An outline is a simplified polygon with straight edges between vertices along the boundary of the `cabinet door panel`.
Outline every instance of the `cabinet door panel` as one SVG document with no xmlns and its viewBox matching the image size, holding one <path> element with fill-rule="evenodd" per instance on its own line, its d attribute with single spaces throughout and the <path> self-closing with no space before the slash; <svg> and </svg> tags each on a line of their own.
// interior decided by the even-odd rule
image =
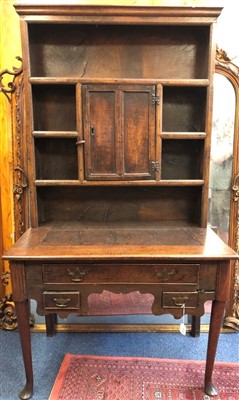
<svg viewBox="0 0 239 400">
<path fill-rule="evenodd" d="M 150 161 L 155 160 L 155 108 L 152 104 L 152 95 L 156 91 L 151 89 L 153 88 L 148 87 L 142 88 L 136 91 L 124 91 L 123 99 L 124 107 L 123 117 L 124 141 L 124 176 L 130 178 L 151 178 L 150 165 Z"/>
<path fill-rule="evenodd" d="M 111 180 L 154 179 L 154 172 L 151 177 L 151 161 L 155 161 L 155 105 L 153 105 L 153 95 L 155 95 L 155 86 L 135 85 L 93 84 L 95 85 L 84 85 L 83 105 L 83 116 L 85 147 L 85 177 L 89 180 Z"/>
<path fill-rule="evenodd" d="M 98 177 L 110 177 L 116 173 L 116 163 L 117 159 L 116 148 L 116 144 L 115 113 L 115 92 L 110 90 L 100 90 L 99 88 L 87 91 L 86 96 L 86 103 L 85 128 L 84 133 L 85 137 L 86 175 L 87 179 L 94 179 Z"/>
</svg>

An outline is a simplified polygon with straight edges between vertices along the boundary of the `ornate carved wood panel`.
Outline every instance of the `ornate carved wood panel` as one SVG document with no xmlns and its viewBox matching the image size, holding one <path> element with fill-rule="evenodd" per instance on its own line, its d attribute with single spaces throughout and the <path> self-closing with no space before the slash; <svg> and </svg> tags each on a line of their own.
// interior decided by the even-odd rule
<svg viewBox="0 0 239 400">
<path fill-rule="evenodd" d="M 27 186 L 24 169 L 24 160 L 25 158 L 23 142 L 23 122 L 24 118 L 23 111 L 24 107 L 23 98 L 23 81 L 22 66 L 17 68 L 13 66 L 12 70 L 4 69 L 0 74 L 0 90 L 6 97 L 11 106 L 12 145 L 13 159 L 13 199 L 14 209 L 13 211 L 15 224 L 14 229 L 14 239 L 16 240 L 23 234 L 27 227 L 26 223 L 27 207 L 25 190 Z M 0 328 L 8 330 L 12 330 L 16 328 L 17 324 L 14 305 L 12 301 L 12 295 L 10 293 L 1 298 L 0 305 Z M 1 282 L 4 287 L 8 286 L 10 281 L 10 273 L 6 270 L 2 275 Z M 17 60 L 21 62 L 21 57 L 16 57 Z"/>
</svg>

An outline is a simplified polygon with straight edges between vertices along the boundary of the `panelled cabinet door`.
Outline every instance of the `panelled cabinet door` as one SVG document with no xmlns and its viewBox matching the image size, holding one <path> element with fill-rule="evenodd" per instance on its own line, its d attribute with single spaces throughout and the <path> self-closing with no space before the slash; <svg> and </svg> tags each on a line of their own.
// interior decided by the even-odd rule
<svg viewBox="0 0 239 400">
<path fill-rule="evenodd" d="M 155 86 L 137 85 L 105 85 L 97 84 L 95 85 L 83 85 L 83 121 L 85 145 L 85 178 L 89 180 L 121 180 L 144 179 L 154 179 L 154 175 L 151 168 L 152 162 L 155 158 L 155 107 L 153 100 L 155 93 Z"/>
<path fill-rule="evenodd" d="M 84 131 L 85 147 L 85 171 L 86 179 L 115 179 L 118 175 L 119 166 L 117 165 L 119 161 L 119 137 L 120 131 L 117 123 L 115 110 L 116 108 L 116 98 L 117 94 L 114 88 L 98 85 L 83 86 L 84 95 L 83 100 L 84 107 L 83 110 Z"/>
</svg>

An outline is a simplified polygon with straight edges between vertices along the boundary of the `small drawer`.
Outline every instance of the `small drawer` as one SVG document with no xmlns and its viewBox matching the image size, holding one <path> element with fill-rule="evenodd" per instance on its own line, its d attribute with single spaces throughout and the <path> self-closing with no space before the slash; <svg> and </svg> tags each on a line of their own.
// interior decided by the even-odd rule
<svg viewBox="0 0 239 400">
<path fill-rule="evenodd" d="M 48 309 L 55 310 L 78 310 L 80 305 L 80 293 L 76 291 L 75 292 L 71 291 L 62 292 L 56 291 L 46 291 L 44 292 L 43 293 L 43 298 L 44 308 L 50 310 Z"/>
<path fill-rule="evenodd" d="M 79 284 L 83 283 L 90 284 L 110 284 L 141 283 L 139 284 L 158 283 L 162 284 L 181 283 L 191 285 L 199 285 L 199 280 L 200 264 L 114 264 L 71 264 L 42 264 L 43 276 L 43 280 L 44 284 Z"/>
<path fill-rule="evenodd" d="M 165 308 L 183 308 L 185 304 L 185 309 L 190 308 L 196 308 L 198 304 L 198 293 L 196 292 L 163 292 L 162 297 L 162 307 Z"/>
</svg>

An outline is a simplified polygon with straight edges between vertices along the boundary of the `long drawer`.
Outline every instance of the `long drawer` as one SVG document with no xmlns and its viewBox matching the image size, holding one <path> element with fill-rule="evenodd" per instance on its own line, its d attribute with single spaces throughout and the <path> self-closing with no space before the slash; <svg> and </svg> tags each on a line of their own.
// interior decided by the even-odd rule
<svg viewBox="0 0 239 400">
<path fill-rule="evenodd" d="M 166 283 L 164 284 L 179 283 L 197 285 L 199 282 L 200 264 L 169 264 L 165 263 L 160 265 L 156 264 L 86 264 L 82 263 L 72 264 L 59 264 L 42 264 L 43 282 L 45 284 L 78 284 L 85 283 L 91 284 L 95 283 L 102 284 L 146 283 Z"/>
</svg>

